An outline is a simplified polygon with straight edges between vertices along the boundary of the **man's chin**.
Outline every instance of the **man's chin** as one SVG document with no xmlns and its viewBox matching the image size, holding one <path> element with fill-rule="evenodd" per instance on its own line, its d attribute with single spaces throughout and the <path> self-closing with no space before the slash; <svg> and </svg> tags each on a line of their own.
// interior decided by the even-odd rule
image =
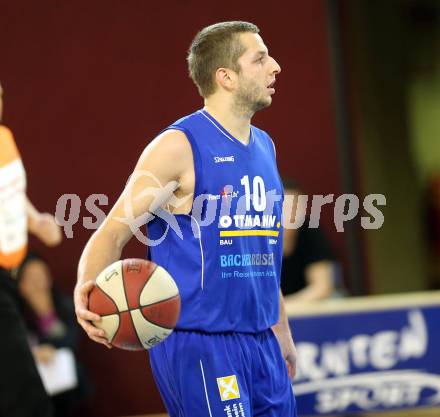
<svg viewBox="0 0 440 417">
<path fill-rule="evenodd" d="M 256 102 L 255 107 L 255 111 L 263 110 L 264 109 L 270 106 L 272 102 L 272 97 L 270 96 L 263 100 Z"/>
</svg>

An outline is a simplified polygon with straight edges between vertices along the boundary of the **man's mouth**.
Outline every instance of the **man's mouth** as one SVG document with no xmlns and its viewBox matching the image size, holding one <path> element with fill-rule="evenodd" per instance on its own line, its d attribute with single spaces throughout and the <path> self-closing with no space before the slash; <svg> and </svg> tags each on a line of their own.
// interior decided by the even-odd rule
<svg viewBox="0 0 440 417">
<path fill-rule="evenodd" d="M 275 80 L 273 80 L 267 87 L 268 91 L 269 89 L 270 94 L 274 94 L 275 92 L 274 83 L 275 85 Z"/>
</svg>

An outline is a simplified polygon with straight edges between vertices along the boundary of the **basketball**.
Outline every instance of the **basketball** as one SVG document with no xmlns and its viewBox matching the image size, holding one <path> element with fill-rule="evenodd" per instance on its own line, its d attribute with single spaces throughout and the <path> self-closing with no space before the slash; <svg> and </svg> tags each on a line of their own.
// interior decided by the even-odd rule
<svg viewBox="0 0 440 417">
<path fill-rule="evenodd" d="M 125 350 L 142 350 L 151 348 L 162 341 L 171 334 L 179 317 L 180 309 L 180 297 L 178 289 L 170 274 L 163 268 L 150 261 L 139 259 L 124 259 L 110 265 L 99 274 L 95 282 L 96 285 L 89 295 L 89 310 L 101 316 L 102 321 L 92 323 L 97 327 L 104 330 L 109 341 L 112 345 Z"/>
</svg>

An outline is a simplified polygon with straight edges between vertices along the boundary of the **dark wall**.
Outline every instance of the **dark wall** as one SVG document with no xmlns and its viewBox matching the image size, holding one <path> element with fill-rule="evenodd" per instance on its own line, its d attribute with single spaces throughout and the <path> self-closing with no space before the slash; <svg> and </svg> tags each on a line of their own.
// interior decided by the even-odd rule
<svg viewBox="0 0 440 417">
<path fill-rule="evenodd" d="M 232 3 L 211 3 L 196 1 L 149 2 L 145 1 L 13 1 L 0 0 L 0 80 L 3 84 L 5 105 L 4 122 L 12 128 L 27 167 L 30 197 L 39 209 L 54 212 L 57 200 L 63 193 L 76 193 L 83 202 L 92 193 L 108 194 L 110 204 L 114 203 L 142 149 L 162 128 L 179 117 L 203 106 L 187 74 L 185 56 L 190 42 L 198 29 L 214 22 L 233 19 L 250 20 L 259 25 L 263 38 L 282 69 L 272 107 L 257 116 L 253 122 L 268 131 L 276 142 L 281 173 L 296 177 L 309 193 L 339 193 L 335 126 L 332 107 L 329 58 L 323 2 L 260 3 L 246 0 Z M 162 406 L 151 379 L 145 355 L 105 349 L 83 339 L 82 354 L 96 385 L 95 415 L 111 416 L 160 411 Z M 82 208 L 80 221 L 74 228 L 74 238 L 65 240 L 59 248 L 44 251 L 50 259 L 58 282 L 67 291 L 73 288 L 77 264 L 82 248 L 92 232 L 82 227 L 81 220 L 88 213 Z M 134 241 L 123 256 L 142 256 L 145 249 Z M 331 237 L 340 254 L 344 253 L 343 236 L 332 232 Z M 328 230 L 333 230 L 330 210 L 325 210 L 323 221 Z"/>
</svg>

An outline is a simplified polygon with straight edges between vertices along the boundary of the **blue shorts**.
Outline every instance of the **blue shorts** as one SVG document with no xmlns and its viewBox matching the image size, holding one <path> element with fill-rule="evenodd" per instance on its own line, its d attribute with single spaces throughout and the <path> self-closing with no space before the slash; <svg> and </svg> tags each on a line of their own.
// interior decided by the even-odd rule
<svg viewBox="0 0 440 417">
<path fill-rule="evenodd" d="M 284 361 L 276 338 L 271 330 L 255 334 L 231 333 L 221 333 L 213 334 L 189 331 L 180 331 L 176 330 L 164 341 L 150 350 L 150 360 L 154 376 L 170 417 L 296 417 L 296 406 L 292 388 Z"/>
</svg>

